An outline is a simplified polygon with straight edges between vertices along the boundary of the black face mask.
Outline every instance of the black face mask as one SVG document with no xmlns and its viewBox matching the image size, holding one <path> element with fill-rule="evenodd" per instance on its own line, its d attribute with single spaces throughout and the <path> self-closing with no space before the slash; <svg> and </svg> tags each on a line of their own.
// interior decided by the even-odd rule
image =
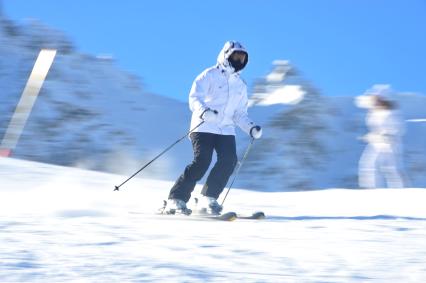
<svg viewBox="0 0 426 283">
<path fill-rule="evenodd" d="M 243 69 L 246 65 L 248 61 L 248 55 L 246 55 L 246 57 L 243 63 L 242 64 L 240 60 L 233 60 L 231 55 L 228 59 L 229 64 L 233 67 L 235 72 L 237 72 Z"/>
</svg>

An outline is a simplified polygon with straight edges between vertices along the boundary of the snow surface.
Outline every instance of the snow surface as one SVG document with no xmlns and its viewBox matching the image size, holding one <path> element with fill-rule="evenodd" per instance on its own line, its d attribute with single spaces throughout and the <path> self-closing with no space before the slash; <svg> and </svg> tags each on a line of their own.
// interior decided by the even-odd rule
<svg viewBox="0 0 426 283">
<path fill-rule="evenodd" d="M 283 105 L 292 104 L 297 104 L 303 99 L 304 93 L 300 86 L 298 85 L 286 85 L 276 89 L 270 93 L 266 94 L 264 99 L 259 102 L 258 105 L 265 106 L 273 105 L 278 104 L 285 104 Z"/>
<path fill-rule="evenodd" d="M 131 180 L 118 192 L 113 191 L 114 185 L 120 184 L 127 176 L 116 175 L 14 159 L 0 158 L 0 174 L 2 182 L 0 193 L 0 282 L 309 282 L 426 282 L 426 189 L 387 189 L 365 190 L 333 189 L 299 192 L 265 192 L 240 189 L 232 189 L 226 201 L 225 209 L 245 213 L 262 209 L 268 218 L 260 221 L 238 220 L 231 222 L 209 221 L 183 216 L 161 216 L 154 213 L 167 195 L 172 182 L 138 178 Z"/>
</svg>

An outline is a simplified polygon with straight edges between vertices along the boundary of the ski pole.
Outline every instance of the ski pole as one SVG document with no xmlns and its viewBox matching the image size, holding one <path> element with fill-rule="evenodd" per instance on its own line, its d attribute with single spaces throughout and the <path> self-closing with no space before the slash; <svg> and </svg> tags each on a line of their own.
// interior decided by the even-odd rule
<svg viewBox="0 0 426 283">
<path fill-rule="evenodd" d="M 123 182 L 120 185 L 116 186 L 115 187 L 114 191 L 118 191 L 121 186 L 122 186 L 131 179 L 147 167 L 162 155 L 169 150 L 178 143 L 186 137 L 196 129 L 204 123 L 204 121 L 202 121 L 196 126 L 188 132 L 182 137 L 168 147 L 150 161 L 147 163 L 140 169 Z"/>
<path fill-rule="evenodd" d="M 232 181 L 225 195 L 221 205 L 223 207 L 224 202 L 229 192 L 232 187 L 235 180 L 243 163 L 248 155 L 249 152 L 253 144 L 254 140 L 254 138 L 252 138 L 250 144 L 248 145 L 246 150 L 243 156 L 239 162 L 234 174 Z"/>
</svg>

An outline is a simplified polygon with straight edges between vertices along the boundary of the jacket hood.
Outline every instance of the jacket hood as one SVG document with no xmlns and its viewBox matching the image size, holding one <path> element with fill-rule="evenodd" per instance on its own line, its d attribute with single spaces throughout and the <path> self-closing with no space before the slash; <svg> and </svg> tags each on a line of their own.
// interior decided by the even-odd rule
<svg viewBox="0 0 426 283">
<path fill-rule="evenodd" d="M 224 46 L 220 52 L 217 59 L 217 64 L 225 70 L 231 73 L 235 73 L 234 69 L 229 62 L 228 59 L 230 56 L 234 51 L 241 51 L 246 53 L 247 54 L 244 66 L 247 64 L 248 60 L 248 53 L 246 49 L 244 48 L 242 44 L 237 41 L 227 41 L 224 45 Z"/>
</svg>

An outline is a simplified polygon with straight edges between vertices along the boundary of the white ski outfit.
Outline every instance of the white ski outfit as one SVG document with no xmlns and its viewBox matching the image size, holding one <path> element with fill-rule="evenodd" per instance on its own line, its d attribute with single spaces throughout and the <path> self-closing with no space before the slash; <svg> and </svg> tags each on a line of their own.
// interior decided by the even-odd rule
<svg viewBox="0 0 426 283">
<path fill-rule="evenodd" d="M 213 109 L 218 112 L 216 120 L 210 121 L 205 121 L 200 127 L 196 129 L 196 132 L 204 132 L 225 135 L 235 135 L 235 124 L 243 130 L 249 134 L 251 129 L 255 124 L 248 118 L 247 109 L 248 100 L 247 95 L 247 87 L 244 81 L 240 77 L 239 72 L 235 72 L 233 68 L 228 61 L 229 55 L 236 51 L 241 51 L 246 52 L 243 46 L 237 43 L 232 45 L 233 42 L 227 42 L 220 52 L 218 56 L 216 65 L 205 70 L 194 80 L 189 96 L 189 106 L 192 112 L 191 129 L 198 125 L 203 120 L 200 116 L 208 109 Z"/>
<path fill-rule="evenodd" d="M 192 115 L 190 128 L 195 129 L 190 135 L 194 153 L 194 159 L 185 169 L 181 176 L 176 181 L 169 194 L 169 201 L 181 200 L 186 203 L 190 198 L 196 184 L 208 170 L 212 159 L 213 152 L 216 152 L 217 160 L 209 174 L 201 192 L 203 201 L 198 202 L 207 204 L 207 211 L 216 214 L 220 213 L 221 207 L 216 201 L 223 190 L 237 163 L 237 159 L 235 135 L 235 126 L 238 126 L 254 138 L 260 138 L 262 133 L 261 127 L 256 125 L 249 118 L 247 112 L 248 103 L 247 88 L 239 73 L 246 65 L 248 61 L 248 53 L 240 43 L 235 41 L 227 41 L 220 52 L 215 66 L 206 69 L 194 80 L 189 95 L 189 105 Z"/>
<path fill-rule="evenodd" d="M 359 186 L 363 188 L 374 188 L 381 187 L 383 183 L 383 178 L 386 182 L 388 188 L 403 188 L 403 178 L 400 171 L 401 165 L 401 159 L 402 149 L 401 140 L 404 130 L 402 122 L 398 114 L 395 110 L 387 109 L 371 109 L 367 115 L 366 122 L 369 132 L 363 139 L 368 143 L 359 161 Z"/>
</svg>

